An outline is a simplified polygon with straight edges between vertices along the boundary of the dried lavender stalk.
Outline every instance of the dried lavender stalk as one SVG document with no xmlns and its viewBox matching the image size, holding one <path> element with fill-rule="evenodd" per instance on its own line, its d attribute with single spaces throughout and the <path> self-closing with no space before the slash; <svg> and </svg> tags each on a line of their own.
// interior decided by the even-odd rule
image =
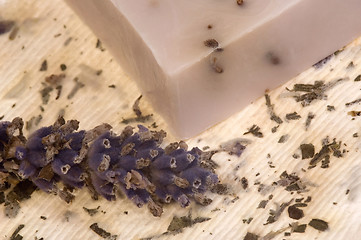
<svg viewBox="0 0 361 240">
<path fill-rule="evenodd" d="M 204 196 L 205 192 L 218 183 L 218 176 L 210 170 L 201 166 L 200 157 L 202 151 L 196 147 L 188 151 L 188 146 L 183 142 L 171 144 L 164 149 L 160 146 L 166 134 L 164 131 L 151 131 L 142 125 L 138 125 L 138 132 L 128 125 L 119 136 L 111 131 L 111 126 L 106 124 L 101 125 L 89 131 L 78 130 L 79 121 L 74 120 L 66 121 L 60 117 L 53 125 L 36 130 L 27 140 L 23 135 L 22 130 L 23 123 L 19 117 L 10 122 L 0 122 L 0 171 L 3 179 L 5 174 L 12 174 L 22 179 L 29 179 L 41 190 L 61 196 L 65 194 L 61 187 L 72 188 L 81 188 L 85 186 L 108 200 L 116 200 L 116 192 L 121 192 L 125 195 L 139 207 L 146 205 L 154 216 L 160 216 L 163 212 L 162 205 L 174 201 L 179 203 L 181 207 L 187 207 L 192 199 L 203 205 L 209 205 L 212 201 Z"/>
</svg>

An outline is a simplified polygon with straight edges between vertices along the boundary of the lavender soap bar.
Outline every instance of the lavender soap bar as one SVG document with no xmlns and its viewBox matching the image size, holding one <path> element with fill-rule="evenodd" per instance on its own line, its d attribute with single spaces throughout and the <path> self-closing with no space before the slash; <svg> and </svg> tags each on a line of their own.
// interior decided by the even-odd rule
<svg viewBox="0 0 361 240">
<path fill-rule="evenodd" d="M 142 92 L 152 104 L 155 110 L 161 114 L 178 137 L 185 138 L 193 136 L 229 116 L 262 95 L 266 89 L 273 89 L 309 67 L 314 63 L 347 44 L 361 34 L 360 12 L 361 0 L 246 0 L 242 1 L 230 0 L 183 0 L 179 1 L 169 0 L 66 0 L 75 11 L 94 31 L 118 60 L 129 75 L 136 80 Z"/>
</svg>

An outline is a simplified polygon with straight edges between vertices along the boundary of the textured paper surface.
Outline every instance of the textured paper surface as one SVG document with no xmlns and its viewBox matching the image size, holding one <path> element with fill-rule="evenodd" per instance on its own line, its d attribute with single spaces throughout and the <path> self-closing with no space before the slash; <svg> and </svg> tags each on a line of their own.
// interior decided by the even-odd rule
<svg viewBox="0 0 361 240">
<path fill-rule="evenodd" d="M 227 120 L 187 142 L 190 146 L 218 148 L 220 144 L 239 138 L 248 140 L 247 148 L 241 157 L 231 156 L 224 152 L 215 154 L 213 159 L 221 166 L 216 170 L 223 184 L 228 184 L 231 189 L 228 195 L 209 194 L 214 203 L 205 208 L 194 204 L 184 210 L 175 204 L 166 207 L 162 218 L 154 218 L 145 207 L 139 209 L 126 199 L 119 199 L 115 202 L 93 201 L 86 190 L 77 191 L 75 202 L 67 204 L 55 196 L 36 191 L 30 199 L 22 202 L 20 212 L 15 218 L 10 219 L 4 215 L 4 205 L 0 205 L 0 239 L 8 239 L 20 223 L 26 225 L 19 233 L 26 239 L 102 239 L 88 227 L 94 223 L 121 239 L 137 239 L 151 237 L 155 239 L 243 239 L 248 231 L 261 237 L 287 227 L 292 223 L 308 224 L 314 217 L 327 221 L 330 227 L 327 231 L 321 232 L 308 226 L 305 233 L 294 233 L 289 237 L 281 233 L 272 239 L 307 239 L 359 239 L 361 210 L 361 175 L 360 138 L 354 134 L 361 135 L 360 116 L 351 117 L 348 112 L 361 110 L 360 104 L 344 105 L 361 97 L 361 82 L 353 81 L 361 72 L 361 40 L 358 39 L 319 69 L 311 68 L 277 89 L 269 92 L 275 113 L 284 121 L 280 125 L 271 120 L 265 102 L 265 98 L 261 97 L 242 111 Z M 53 123 L 61 110 L 66 119 L 77 118 L 81 128 L 88 129 L 104 122 L 114 125 L 114 132 L 120 132 L 125 125 L 121 123 L 122 118 L 133 117 L 132 104 L 140 94 L 135 85 L 123 72 L 107 51 L 96 48 L 97 38 L 80 21 L 61 0 L 48 1 L 26 0 L 0 1 L 0 18 L 15 20 L 19 29 L 15 40 L 9 40 L 9 33 L 0 36 L 0 107 L 0 113 L 7 121 L 19 115 L 26 121 L 41 115 L 41 122 L 24 133 L 28 133 L 39 127 Z M 341 148 L 347 150 L 340 159 L 331 155 L 329 168 L 322 169 L 319 162 L 315 168 L 309 169 L 309 159 L 293 158 L 294 153 L 300 155 L 299 144 L 310 143 L 315 144 L 315 152 L 320 151 L 322 142 L 327 137 L 343 142 Z M 287 89 L 292 89 L 295 83 L 313 83 L 318 80 L 331 83 L 338 79 L 345 79 L 326 92 L 327 97 L 313 101 L 309 106 L 304 107 L 292 97 Z M 312 201 L 303 209 L 305 216 L 299 220 L 290 219 L 286 209 L 275 223 L 265 225 L 271 209 L 290 200 L 312 196 Z M 39 91 L 45 87 L 41 84 L 48 75 L 64 73 L 60 68 L 61 63 L 67 65 L 61 96 L 56 100 L 56 91 L 51 92 L 49 103 L 44 106 Z M 308 192 L 291 194 L 282 187 L 271 186 L 285 169 L 289 173 L 295 172 L 307 186 Z M 211 220 L 183 229 L 183 233 L 162 236 L 174 216 L 186 216 L 189 212 L 195 217 L 207 217 Z M 264 138 L 258 138 L 250 134 L 242 135 L 254 124 L 258 125 Z M 84 85 L 71 99 L 67 98 L 75 84 L 76 76 Z M 144 125 L 149 126 L 156 121 L 160 128 L 167 130 L 166 126 L 155 113 L 153 119 Z M 143 98 L 140 106 L 144 114 L 154 113 Z M 297 120 L 286 120 L 285 115 L 296 111 L 302 117 Z M 82 208 L 98 208 L 100 212 L 90 217 Z M 305 124 L 309 112 L 316 115 L 306 131 Z M 257 209 L 260 202 L 268 199 L 272 193 L 273 197 L 263 209 Z M 245 191 L 240 181 L 242 177 L 248 178 L 249 186 Z M 47 71 L 39 71 L 41 64 L 46 58 L 48 66 Z M 290 135 L 285 143 L 277 143 L 282 135 Z M 327 111 L 327 105 L 335 106 L 335 111 Z M 260 192 L 258 183 L 266 186 Z M 253 217 L 249 224 L 242 221 Z M 171 135 L 165 141 L 174 141 Z M 100 75 L 95 74 L 99 70 L 104 70 Z M 273 134 L 271 129 L 279 125 Z M 108 87 L 114 84 L 115 88 Z"/>
</svg>

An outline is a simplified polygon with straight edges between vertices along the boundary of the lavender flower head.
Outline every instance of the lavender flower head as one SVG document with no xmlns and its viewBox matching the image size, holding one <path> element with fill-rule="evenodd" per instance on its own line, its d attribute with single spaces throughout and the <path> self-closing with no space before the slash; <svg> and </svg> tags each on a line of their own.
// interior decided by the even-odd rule
<svg viewBox="0 0 361 240">
<path fill-rule="evenodd" d="M 79 122 L 75 120 L 66 121 L 60 117 L 53 125 L 36 130 L 27 140 L 21 135 L 22 122 L 0 122 L 0 151 L 2 159 L 0 172 L 6 172 L 3 166 L 4 162 L 12 160 L 18 164 L 15 173 L 20 179 L 29 179 L 40 189 L 49 193 L 54 193 L 64 198 L 65 193 L 60 186 L 64 186 L 71 189 L 86 186 L 95 194 L 99 194 L 108 200 L 115 200 L 118 193 L 122 193 L 139 207 L 147 204 L 153 216 L 160 216 L 163 210 L 161 205 L 175 201 L 182 207 L 187 207 L 192 199 L 203 205 L 209 205 L 211 200 L 205 197 L 205 192 L 218 182 L 218 177 L 213 171 L 204 167 L 200 160 L 201 150 L 197 148 L 189 150 L 185 142 L 173 143 L 163 149 L 161 146 L 163 139 L 166 135 L 164 131 L 151 131 L 142 125 L 138 125 L 138 131 L 134 133 L 134 127 L 127 126 L 119 136 L 111 131 L 111 126 L 107 124 L 101 125 L 89 131 L 78 131 Z M 19 129 L 19 136 L 14 136 L 15 129 Z"/>
<path fill-rule="evenodd" d="M 138 125 L 139 131 L 134 134 L 132 128 L 128 127 L 118 136 L 111 132 L 106 132 L 94 141 L 88 153 L 88 164 L 91 170 L 92 181 L 97 192 L 109 200 L 115 199 L 115 193 L 117 188 L 121 191 L 139 207 L 147 203 L 153 213 L 159 209 L 161 203 L 168 203 L 173 200 L 179 203 L 183 207 L 187 207 L 190 202 L 189 198 L 193 198 L 198 202 L 204 204 L 211 203 L 203 195 L 207 189 L 218 182 L 217 176 L 210 171 L 200 167 L 199 158 L 200 151 L 197 147 L 187 152 L 187 146 L 180 144 L 172 145 L 164 150 L 160 146 L 165 135 L 164 132 L 153 132 L 141 125 Z"/>
<path fill-rule="evenodd" d="M 75 188 L 81 188 L 84 184 L 85 173 L 77 161 L 77 157 L 81 148 L 83 139 L 86 131 L 73 132 L 78 128 L 78 122 L 74 120 L 68 121 L 66 124 L 63 118 L 59 118 L 57 122 L 51 126 L 41 128 L 32 134 L 24 147 L 18 147 L 16 150 L 16 158 L 21 161 L 18 173 L 19 176 L 24 179 L 29 179 L 34 182 L 35 185 L 44 191 L 56 193 L 59 191 L 56 183 L 60 181 L 68 186 Z"/>
</svg>

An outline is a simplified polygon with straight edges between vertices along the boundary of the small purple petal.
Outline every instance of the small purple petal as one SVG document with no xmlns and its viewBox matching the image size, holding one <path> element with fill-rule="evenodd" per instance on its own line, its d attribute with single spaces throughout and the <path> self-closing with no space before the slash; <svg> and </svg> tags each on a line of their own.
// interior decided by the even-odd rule
<svg viewBox="0 0 361 240">
<path fill-rule="evenodd" d="M 194 168 L 189 168 L 182 172 L 180 174 L 181 177 L 187 179 L 192 187 L 197 189 L 203 185 L 206 185 L 207 179 L 207 177 L 211 175 L 212 173 L 209 171 L 203 168 L 199 167 L 192 167 Z"/>
<path fill-rule="evenodd" d="M 132 156 L 129 155 L 121 157 L 119 163 L 117 165 L 122 168 L 128 171 L 133 170 L 131 169 L 136 169 L 136 164 L 137 166 L 136 161 L 138 159 Z"/>
<path fill-rule="evenodd" d="M 43 167 L 47 165 L 47 162 L 45 156 L 45 152 L 31 151 L 30 150 L 27 154 L 27 160 L 34 166 L 38 168 Z"/>
<path fill-rule="evenodd" d="M 75 182 L 65 178 L 61 177 L 61 181 L 65 184 L 70 186 L 74 188 L 82 188 L 84 186 L 84 182 Z"/>
<path fill-rule="evenodd" d="M 19 160 L 24 160 L 26 158 L 27 150 L 23 147 L 18 147 L 16 148 L 15 157 Z"/>
<path fill-rule="evenodd" d="M 163 186 L 156 186 L 155 195 L 156 193 L 157 197 L 166 203 L 170 203 L 172 199 L 172 195 L 169 194 L 167 190 L 165 190 Z"/>
<path fill-rule="evenodd" d="M 166 186 L 174 183 L 174 177 L 175 177 L 174 173 L 169 170 L 164 169 L 162 170 L 156 169 L 152 169 L 151 174 L 151 181 L 155 183 L 157 185 L 161 185 Z"/>
<path fill-rule="evenodd" d="M 69 181 L 76 182 L 81 182 L 83 181 L 85 177 L 85 173 L 84 173 L 83 169 L 78 166 L 75 165 L 70 168 L 66 174 L 60 175 L 63 179 L 68 179 Z"/>
<path fill-rule="evenodd" d="M 85 131 L 81 130 L 83 131 L 75 132 L 71 133 L 65 136 L 65 140 L 70 141 L 70 146 L 73 150 L 78 151 L 80 150 L 82 146 L 82 142 L 84 138 L 85 134 Z"/>
<path fill-rule="evenodd" d="M 35 176 L 36 172 L 37 172 L 35 167 L 28 162 L 27 160 L 22 160 L 24 161 L 21 161 L 18 172 L 18 174 L 21 178 L 25 179 L 30 177 Z"/>
<path fill-rule="evenodd" d="M 46 179 L 36 178 L 32 178 L 33 183 L 40 189 L 46 192 L 51 193 L 49 192 L 54 192 L 56 189 L 55 182 L 53 180 L 49 181 L 45 180 Z"/>
<path fill-rule="evenodd" d="M 152 166 L 155 168 L 160 169 L 175 169 L 177 167 L 177 163 L 176 158 L 168 155 L 163 155 L 159 157 L 158 157 L 152 162 Z"/>
<path fill-rule="evenodd" d="M 181 189 L 174 185 L 171 185 L 167 187 L 168 192 L 172 195 L 173 199 L 179 203 L 182 208 L 187 207 L 190 203 L 190 201 L 188 197 L 183 193 Z"/>
<path fill-rule="evenodd" d="M 198 155 L 194 155 L 188 152 L 184 152 L 184 153 L 177 156 L 176 159 L 176 167 L 174 170 L 178 172 L 180 172 L 190 167 L 198 164 Z"/>
<path fill-rule="evenodd" d="M 51 134 L 52 128 L 53 127 L 43 127 L 38 130 L 31 135 L 28 140 L 26 146 L 28 149 L 37 150 L 43 150 L 44 148 L 43 144 L 42 143 L 42 138 L 50 134 Z"/>
<path fill-rule="evenodd" d="M 124 189 L 126 188 L 122 189 L 128 198 L 133 201 L 136 206 L 141 207 L 146 203 L 147 203 L 150 197 L 149 193 L 146 191 L 142 189 L 135 189 L 137 190 L 129 189 Z"/>
<path fill-rule="evenodd" d="M 57 159 L 58 159 L 65 164 L 70 164 L 68 165 L 73 166 L 75 164 L 74 162 L 76 159 L 78 155 L 79 154 L 75 151 L 71 149 L 64 149 L 60 151 L 59 152 L 55 157 L 54 162 L 56 158 Z"/>
<path fill-rule="evenodd" d="M 96 175 L 92 174 L 91 177 L 93 185 L 96 191 L 105 198 L 110 201 L 113 200 L 115 200 L 114 190 L 114 186 L 113 184 L 106 181 L 97 177 Z"/>
</svg>

